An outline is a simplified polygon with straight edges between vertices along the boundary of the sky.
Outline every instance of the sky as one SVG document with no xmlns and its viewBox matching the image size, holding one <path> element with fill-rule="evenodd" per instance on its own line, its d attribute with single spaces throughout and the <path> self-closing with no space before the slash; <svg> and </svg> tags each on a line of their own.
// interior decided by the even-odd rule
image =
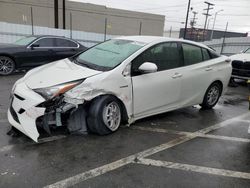
<svg viewBox="0 0 250 188">
<path fill-rule="evenodd" d="M 187 10 L 188 0 L 72 0 L 77 1 L 96 4 L 103 5 L 114 8 L 129 10 L 151 13 L 165 15 L 165 25 L 164 30 L 170 30 L 170 26 L 174 30 L 178 30 L 182 27 L 184 27 L 184 24 Z M 245 32 L 250 33 L 250 0 L 207 0 L 207 1 L 216 5 L 213 8 L 210 12 L 211 16 L 209 18 L 209 28 L 211 29 L 213 25 L 213 19 L 216 11 L 224 10 L 218 13 L 215 24 L 215 29 L 221 30 L 225 30 L 228 21 L 228 31 Z M 205 19 L 204 12 L 208 5 L 203 2 L 206 0 L 191 0 L 191 7 L 194 9 L 189 13 L 190 20 L 193 16 L 192 11 L 198 12 L 197 16 L 197 20 L 196 27 L 204 28 Z"/>
</svg>

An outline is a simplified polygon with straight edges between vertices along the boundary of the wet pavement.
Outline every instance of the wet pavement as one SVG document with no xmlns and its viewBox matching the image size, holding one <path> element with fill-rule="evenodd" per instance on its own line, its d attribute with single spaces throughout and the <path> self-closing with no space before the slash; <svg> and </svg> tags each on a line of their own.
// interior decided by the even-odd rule
<svg viewBox="0 0 250 188">
<path fill-rule="evenodd" d="M 250 114 L 248 110 L 248 89 L 243 83 L 238 87 L 229 89 L 227 93 L 220 100 L 218 105 L 212 110 L 201 110 L 199 106 L 190 107 L 158 115 L 138 121 L 130 127 L 123 126 L 116 133 L 106 136 L 89 135 L 83 136 L 68 135 L 61 133 L 38 145 L 25 136 L 11 137 L 5 134 L 11 128 L 7 120 L 6 113 L 9 103 L 9 95 L 13 83 L 23 75 L 21 74 L 0 78 L 0 183 L 0 187 L 101 187 L 193 187 L 250 187 L 250 134 L 247 133 L 247 129 L 250 124 Z"/>
</svg>

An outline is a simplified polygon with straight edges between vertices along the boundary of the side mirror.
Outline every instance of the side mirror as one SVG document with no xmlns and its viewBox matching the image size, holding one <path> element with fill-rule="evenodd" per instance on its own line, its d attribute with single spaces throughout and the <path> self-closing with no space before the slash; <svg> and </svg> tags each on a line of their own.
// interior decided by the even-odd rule
<svg viewBox="0 0 250 188">
<path fill-rule="evenodd" d="M 31 49 L 41 46 L 38 44 L 34 43 L 30 46 L 31 48 Z"/>
<path fill-rule="evenodd" d="M 158 68 L 156 64 L 150 62 L 146 62 L 144 63 L 138 68 L 140 72 L 145 74 L 146 73 L 150 73 L 157 72 L 157 70 Z"/>
</svg>

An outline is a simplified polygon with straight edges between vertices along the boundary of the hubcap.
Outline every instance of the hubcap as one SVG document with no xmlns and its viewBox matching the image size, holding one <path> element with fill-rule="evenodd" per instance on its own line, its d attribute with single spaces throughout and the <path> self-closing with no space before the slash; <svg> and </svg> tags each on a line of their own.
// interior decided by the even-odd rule
<svg viewBox="0 0 250 188">
<path fill-rule="evenodd" d="M 220 93 L 219 88 L 217 86 L 213 86 L 213 88 L 212 86 L 208 93 L 207 98 L 207 103 L 212 106 L 213 105 L 216 103 L 219 97 Z"/>
<path fill-rule="evenodd" d="M 121 118 L 121 113 L 119 105 L 115 102 L 112 102 L 110 103 L 106 106 L 105 107 L 103 111 L 103 119 L 106 126 L 112 131 L 114 131 L 118 129 L 120 124 Z"/>
<path fill-rule="evenodd" d="M 10 58 L 6 57 L 0 57 L 0 74 L 5 75 L 7 75 L 12 72 L 14 68 L 14 64 L 12 60 Z"/>
</svg>

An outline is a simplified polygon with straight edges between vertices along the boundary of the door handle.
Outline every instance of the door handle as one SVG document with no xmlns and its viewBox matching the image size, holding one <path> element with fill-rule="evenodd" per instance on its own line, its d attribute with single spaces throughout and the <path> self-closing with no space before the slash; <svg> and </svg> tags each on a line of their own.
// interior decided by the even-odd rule
<svg viewBox="0 0 250 188">
<path fill-rule="evenodd" d="M 182 77 L 182 74 L 178 73 L 176 73 L 171 77 L 175 79 L 176 78 Z"/>
<path fill-rule="evenodd" d="M 206 70 L 204 71 L 210 71 L 214 69 L 212 67 L 208 67 L 204 69 Z"/>
</svg>

